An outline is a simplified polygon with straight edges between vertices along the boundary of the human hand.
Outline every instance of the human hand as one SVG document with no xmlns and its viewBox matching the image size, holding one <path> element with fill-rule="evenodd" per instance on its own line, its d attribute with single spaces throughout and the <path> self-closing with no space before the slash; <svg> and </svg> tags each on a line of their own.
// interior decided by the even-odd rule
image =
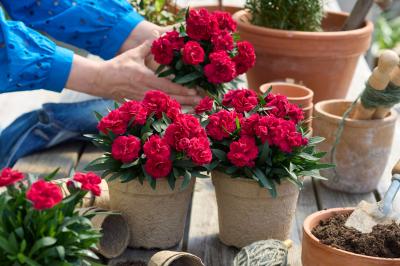
<svg viewBox="0 0 400 266">
<path fill-rule="evenodd" d="M 165 78 L 158 78 L 153 71 L 145 65 L 145 59 L 150 50 L 150 43 L 146 42 L 140 46 L 124 53 L 110 60 L 101 62 L 95 62 L 75 55 L 73 66 L 67 84 L 68 88 L 106 98 L 121 100 L 125 98 L 130 99 L 139 100 L 143 99 L 145 92 L 150 89 L 158 89 L 165 92 L 185 106 L 195 106 L 200 100 L 195 90 L 186 88 L 171 81 Z"/>
</svg>

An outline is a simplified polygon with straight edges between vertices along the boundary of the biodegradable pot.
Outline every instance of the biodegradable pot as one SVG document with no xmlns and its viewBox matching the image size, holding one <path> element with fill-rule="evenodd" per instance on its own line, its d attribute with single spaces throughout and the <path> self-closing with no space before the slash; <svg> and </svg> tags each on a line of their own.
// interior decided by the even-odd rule
<svg viewBox="0 0 400 266">
<path fill-rule="evenodd" d="M 122 183 L 118 180 L 109 182 L 110 202 L 111 209 L 121 211 L 128 223 L 130 231 L 130 239 L 129 246 L 136 248 L 167 248 L 175 246 L 182 238 L 187 214 L 195 181 L 193 177 L 187 188 L 180 190 L 183 179 L 178 179 L 174 190 L 171 190 L 166 179 L 158 179 L 156 188 L 154 191 L 146 181 L 142 184 L 136 179 L 126 183 Z"/>
<path fill-rule="evenodd" d="M 374 257 L 362 255 L 338 249 L 321 243 L 310 231 L 322 220 L 326 220 L 335 214 L 333 213 L 345 213 L 352 212 L 355 208 L 334 208 L 332 209 L 325 210 L 314 213 L 307 217 L 304 222 L 303 229 L 302 252 L 301 258 L 303 266 L 336 266 L 340 265 L 347 266 L 396 266 L 400 265 L 400 259 L 393 259 Z"/>
<path fill-rule="evenodd" d="M 184 252 L 168 251 L 160 251 L 151 257 L 150 262 L 149 260 L 148 266 L 204 266 L 200 258 L 192 254 Z"/>
<path fill-rule="evenodd" d="M 310 107 L 312 104 L 314 94 L 312 90 L 304 86 L 296 84 L 283 82 L 274 82 L 270 83 L 266 83 L 260 86 L 260 92 L 265 93 L 271 86 L 271 92 L 275 94 L 280 94 L 286 96 L 290 103 L 296 104 L 304 109 Z"/>
<path fill-rule="evenodd" d="M 377 186 L 386 166 L 391 150 L 396 122 L 398 115 L 393 108 L 391 112 L 385 119 L 367 120 L 358 120 L 347 118 L 345 122 L 342 135 L 336 149 L 335 159 L 336 169 L 321 170 L 322 175 L 330 180 L 321 183 L 332 189 L 352 193 L 364 193 L 373 191 Z M 320 102 L 315 105 L 313 124 L 313 128 L 315 136 L 321 136 L 327 139 L 317 147 L 322 151 L 328 151 L 328 153 L 322 160 L 322 161 L 331 163 L 331 155 L 330 151 L 336 139 L 336 132 L 342 120 L 342 116 L 351 104 L 351 101 L 339 100 L 329 100 Z"/>
<path fill-rule="evenodd" d="M 242 10 L 234 14 L 233 18 L 238 24 L 238 30 L 242 40 L 246 40 L 252 43 L 255 48 L 257 57 L 255 67 L 247 72 L 249 87 L 257 89 L 266 82 L 286 80 L 286 78 L 292 78 L 297 82 L 301 82 L 313 90 L 315 94 L 314 98 L 315 102 L 327 99 L 338 98 L 345 98 L 360 55 L 369 49 L 373 24 L 368 20 L 361 29 L 347 31 L 339 31 L 349 15 L 345 13 L 327 12 L 322 24 L 324 32 L 313 32 L 291 31 L 274 29 L 252 25 L 250 21 L 250 14 L 246 11 Z"/>
<path fill-rule="evenodd" d="M 244 178 L 233 178 L 219 171 L 212 171 L 212 181 L 215 187 L 218 208 L 219 226 L 219 238 L 224 244 L 241 248 L 252 243 L 260 240 L 271 239 L 285 240 L 289 238 L 290 231 L 295 212 L 299 191 L 297 187 L 288 181 L 283 181 L 281 185 L 277 187 L 278 197 L 273 199 L 266 188 L 261 188 L 257 182 L 253 180 Z"/>
</svg>

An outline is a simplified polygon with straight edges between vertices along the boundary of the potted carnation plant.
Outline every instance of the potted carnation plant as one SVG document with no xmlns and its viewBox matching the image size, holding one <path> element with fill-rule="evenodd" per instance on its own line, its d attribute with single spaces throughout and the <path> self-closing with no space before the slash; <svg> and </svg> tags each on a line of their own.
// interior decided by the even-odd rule
<svg viewBox="0 0 400 266">
<path fill-rule="evenodd" d="M 160 65 L 156 72 L 161 77 L 173 76 L 172 81 L 191 88 L 200 88 L 217 97 L 221 97 L 226 91 L 226 83 L 233 81 L 239 75 L 244 73 L 254 65 L 255 61 L 255 55 L 253 47 L 249 42 L 243 41 L 237 41 L 237 37 L 234 33 L 236 29 L 236 24 L 232 19 L 230 13 L 218 11 L 210 13 L 205 8 L 200 8 L 199 10 L 193 9 L 188 10 L 185 22 L 173 30 L 164 34 L 153 42 L 151 50 L 155 60 Z"/>
<path fill-rule="evenodd" d="M 324 140 L 319 137 L 307 138 L 300 125 L 303 118 L 302 110 L 296 105 L 290 104 L 285 96 L 272 94 L 268 90 L 263 96 L 258 96 L 254 91 L 246 89 L 241 89 L 228 92 L 221 101 L 206 98 L 196 107 L 196 111 L 201 117 L 202 122 L 207 123 L 206 131 L 211 141 L 213 160 L 209 167 L 212 172 L 212 180 L 216 190 L 219 218 L 219 238 L 224 244 L 241 247 L 259 240 L 272 238 L 283 240 L 287 239 L 295 211 L 298 194 L 298 187 L 302 187 L 302 176 L 321 178 L 318 170 L 331 165 L 318 163 L 325 153 L 315 151 L 315 144 Z"/>
<path fill-rule="evenodd" d="M 302 83 L 314 91 L 315 102 L 328 99 L 345 97 L 357 64 L 359 56 L 369 48 L 373 24 L 368 21 L 359 29 L 345 31 L 341 30 L 348 16 L 346 13 L 328 12 L 323 12 L 323 4 L 321 0 L 246 0 L 246 9 L 234 14 L 233 18 L 237 22 L 239 35 L 244 40 L 250 41 L 254 45 L 258 59 L 254 68 L 247 73 L 250 88 L 257 89 L 265 82 L 280 81 L 290 78 Z"/>
<path fill-rule="evenodd" d="M 86 194 L 90 191 L 95 195 L 99 195 L 100 191 L 99 184 L 101 179 L 93 174 L 79 174 L 69 181 L 68 189 L 70 194 L 64 197 L 60 186 L 50 181 L 57 171 L 41 180 L 32 175 L 26 176 L 20 172 L 5 167 L 0 173 L 0 187 L 6 187 L 6 191 L 0 195 L 0 265 L 27 265 L 31 266 L 50 265 L 90 265 L 99 258 L 91 251 L 97 245 L 101 236 L 99 231 L 93 228 L 90 220 L 96 213 L 88 212 L 82 215 L 75 208 L 79 206 Z"/>
<path fill-rule="evenodd" d="M 208 177 L 200 173 L 207 169 L 203 167 L 211 162 L 212 155 L 206 133 L 195 116 L 181 113 L 181 107 L 177 101 L 160 91 L 148 91 L 141 102 L 133 101 L 127 101 L 104 117 L 99 116 L 100 121 L 98 126 L 101 133 L 93 138 L 93 142 L 105 151 L 104 156 L 93 161 L 86 169 L 91 170 L 104 171 L 103 177 L 108 177 L 111 209 L 121 211 L 126 217 L 131 230 L 130 246 L 134 247 L 155 248 L 166 248 L 176 245 L 181 239 L 183 234 L 186 216 L 196 177 Z"/>
</svg>

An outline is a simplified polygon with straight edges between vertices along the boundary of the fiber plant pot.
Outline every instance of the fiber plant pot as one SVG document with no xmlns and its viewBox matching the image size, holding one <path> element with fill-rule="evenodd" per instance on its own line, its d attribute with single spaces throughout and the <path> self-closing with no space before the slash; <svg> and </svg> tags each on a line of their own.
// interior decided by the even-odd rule
<svg viewBox="0 0 400 266">
<path fill-rule="evenodd" d="M 364 193 L 373 191 L 377 186 L 386 166 L 391 150 L 395 128 L 396 120 L 398 116 L 397 112 L 393 108 L 391 112 L 385 119 L 367 120 L 358 120 L 347 118 L 343 128 L 343 132 L 338 145 L 336 147 L 336 152 L 334 158 L 336 169 L 332 169 L 321 170 L 322 175 L 330 179 L 321 183 L 332 189 L 352 193 Z M 337 129 L 342 120 L 342 116 L 351 104 L 351 101 L 341 100 L 329 100 L 320 102 L 315 105 L 313 125 L 314 134 L 327 138 L 317 147 L 323 151 L 329 151 L 322 161 L 331 163 L 331 150 L 335 142 Z"/>
<path fill-rule="evenodd" d="M 176 181 L 175 189 L 171 190 L 166 179 L 158 179 L 156 189 L 154 191 L 146 181 L 142 186 L 136 179 L 126 183 L 122 183 L 118 180 L 109 182 L 110 200 L 111 209 L 122 212 L 128 223 L 130 231 L 130 239 L 129 246 L 136 248 L 158 248 L 162 249 L 172 247 L 179 243 L 183 236 L 184 228 L 187 214 L 195 181 L 193 177 L 187 188 L 181 190 L 182 179 Z"/>
<path fill-rule="evenodd" d="M 219 239 L 226 245 L 240 248 L 257 241 L 273 238 L 273 239 L 284 240 L 288 239 L 295 212 L 299 191 L 297 187 L 288 181 L 283 181 L 281 185 L 277 187 L 278 197 L 273 199 L 266 188 L 261 188 L 257 182 L 251 179 L 239 178 L 233 178 L 219 171 L 212 171 L 212 181 L 215 187 L 218 208 L 219 226 Z"/>
<path fill-rule="evenodd" d="M 307 217 L 304 222 L 303 229 L 302 252 L 302 262 L 303 266 L 336 266 L 340 265 L 357 266 L 396 266 L 400 265 L 400 259 L 391 259 L 367 256 L 354 253 L 334 248 L 330 246 L 321 243 L 310 231 L 322 220 L 326 220 L 335 214 L 333 213 L 347 213 L 352 212 L 355 208 L 335 208 L 321 211 L 314 213 Z"/>
<path fill-rule="evenodd" d="M 303 109 L 304 113 L 304 121 L 306 121 L 306 128 L 311 130 L 311 122 L 313 107 L 313 102 L 312 104 L 314 94 L 312 90 L 304 86 L 296 84 L 283 82 L 273 82 L 271 83 L 266 83 L 260 86 L 260 92 L 265 93 L 270 87 L 272 93 L 286 96 L 289 102 L 297 105 Z"/>
<path fill-rule="evenodd" d="M 362 28 L 348 31 L 339 31 L 349 15 L 345 13 L 327 12 L 322 24 L 323 32 L 314 32 L 292 31 L 274 29 L 252 25 L 250 21 L 251 15 L 246 11 L 242 10 L 234 14 L 233 18 L 238 24 L 238 31 L 242 39 L 251 42 L 255 48 L 257 57 L 255 66 L 247 72 L 247 76 L 250 88 L 256 89 L 266 82 L 285 80 L 290 77 L 297 82 L 301 82 L 315 92 L 314 101 L 316 102 L 327 99 L 345 98 L 360 55 L 364 53 L 369 48 L 373 26 L 371 22 L 367 20 Z"/>
</svg>

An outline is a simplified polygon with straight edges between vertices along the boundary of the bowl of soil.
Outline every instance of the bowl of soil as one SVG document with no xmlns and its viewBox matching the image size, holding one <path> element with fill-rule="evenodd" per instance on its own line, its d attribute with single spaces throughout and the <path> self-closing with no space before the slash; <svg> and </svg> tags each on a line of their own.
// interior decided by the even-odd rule
<svg viewBox="0 0 400 266">
<path fill-rule="evenodd" d="M 302 259 L 303 266 L 334 266 L 341 265 L 362 266 L 389 265 L 391 266 L 400 265 L 400 225 L 395 223 L 383 225 L 376 225 L 371 233 L 364 234 L 353 228 L 348 228 L 344 226 L 347 219 L 355 208 L 334 208 L 314 213 L 307 217 L 303 226 Z"/>
</svg>

